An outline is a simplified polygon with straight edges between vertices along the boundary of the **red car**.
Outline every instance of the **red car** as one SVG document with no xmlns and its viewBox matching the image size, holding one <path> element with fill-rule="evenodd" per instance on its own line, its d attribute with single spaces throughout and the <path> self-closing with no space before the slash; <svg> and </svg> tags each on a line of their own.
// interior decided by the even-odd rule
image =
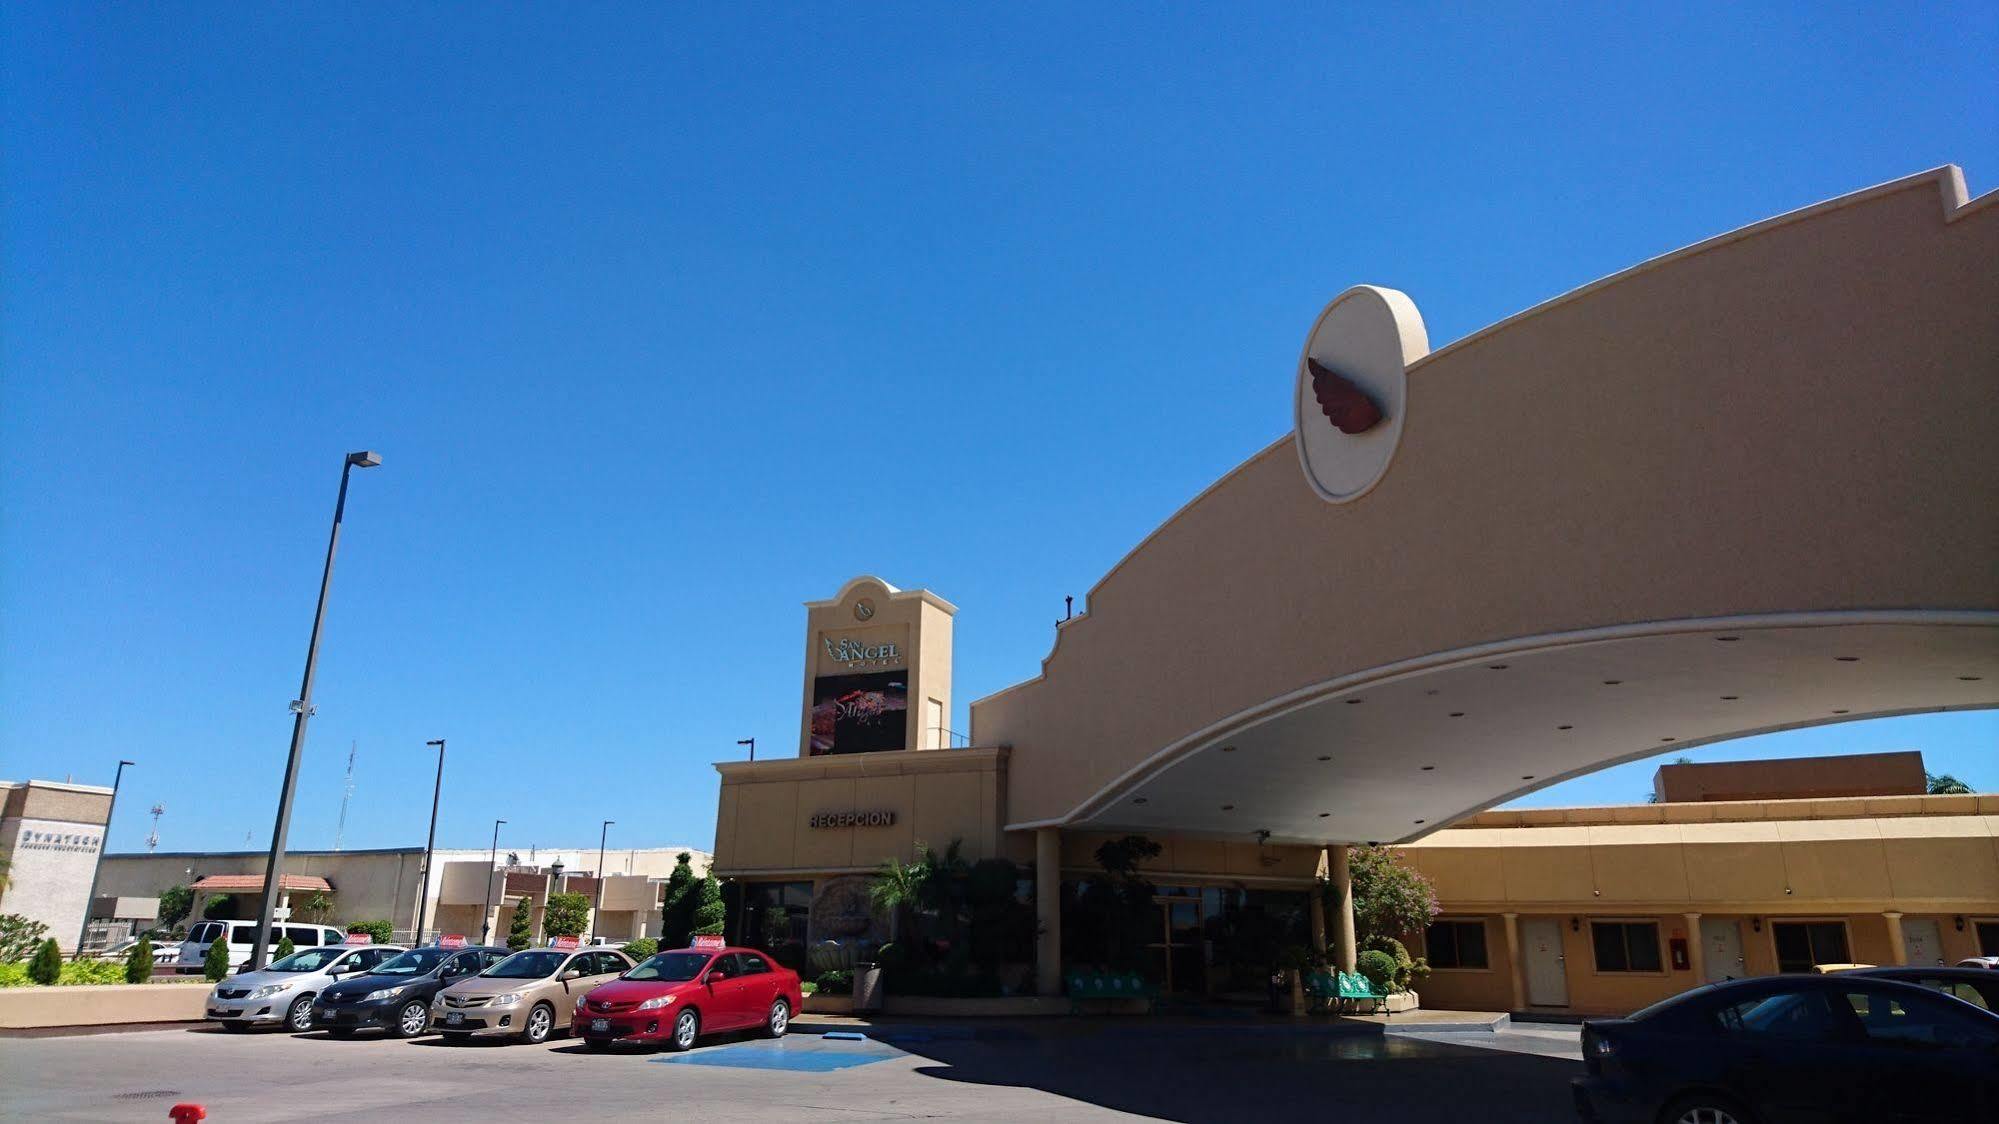
<svg viewBox="0 0 1999 1124">
<path fill-rule="evenodd" d="M 686 1051 L 702 1034 L 755 1028 L 771 1039 L 784 1035 L 803 998 L 800 977 L 758 950 L 725 947 L 719 950 L 683 949 L 658 952 L 617 979 L 588 991 L 577 1003 L 571 1026 L 591 1050 L 604 1050 L 617 1041 L 664 1043 L 669 1050 Z"/>
</svg>

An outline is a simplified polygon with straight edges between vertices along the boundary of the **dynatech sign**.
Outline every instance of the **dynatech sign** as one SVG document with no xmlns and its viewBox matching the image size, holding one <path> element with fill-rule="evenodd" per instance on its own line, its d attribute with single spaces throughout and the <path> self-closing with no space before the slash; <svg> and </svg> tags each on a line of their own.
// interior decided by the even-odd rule
<svg viewBox="0 0 1999 1124">
<path fill-rule="evenodd" d="M 896 813 L 891 810 L 870 810 L 862 811 L 824 812 L 813 814 L 808 821 L 808 828 L 817 829 L 860 827 L 880 827 L 891 826 L 896 823 Z"/>
</svg>

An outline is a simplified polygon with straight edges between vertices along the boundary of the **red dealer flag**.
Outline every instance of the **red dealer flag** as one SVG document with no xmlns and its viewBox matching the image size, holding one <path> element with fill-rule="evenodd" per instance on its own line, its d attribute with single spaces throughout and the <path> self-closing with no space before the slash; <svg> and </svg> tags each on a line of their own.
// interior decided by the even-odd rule
<svg viewBox="0 0 1999 1124">
<path fill-rule="evenodd" d="M 441 937 L 439 943 L 441 948 L 448 949 L 461 949 L 467 946 L 467 937 L 461 934 L 448 934 Z"/>
<path fill-rule="evenodd" d="M 556 936 L 551 943 L 551 947 L 560 950 L 570 950 L 579 947 L 580 942 L 578 937 L 572 936 Z"/>
<path fill-rule="evenodd" d="M 349 932 L 346 936 L 345 943 L 349 945 L 364 945 L 373 943 L 372 934 L 365 932 Z"/>
<path fill-rule="evenodd" d="M 727 946 L 723 936 L 715 934 L 700 934 L 693 937 L 691 947 L 697 949 L 720 949 Z"/>
</svg>

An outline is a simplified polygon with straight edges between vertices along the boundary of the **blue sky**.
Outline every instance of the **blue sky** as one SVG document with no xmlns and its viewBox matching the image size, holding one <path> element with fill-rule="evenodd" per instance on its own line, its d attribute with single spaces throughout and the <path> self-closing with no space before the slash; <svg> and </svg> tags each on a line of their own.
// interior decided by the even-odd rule
<svg viewBox="0 0 1999 1124">
<path fill-rule="evenodd" d="M 422 843 L 435 736 L 451 739 L 441 843 L 483 846 L 495 816 L 510 819 L 503 846 L 576 846 L 612 818 L 616 844 L 710 843 L 715 774 L 741 736 L 794 751 L 804 602 L 870 570 L 958 603 L 956 708 L 1036 672 L 1061 607 L 1195 492 L 1288 428 L 1291 367 L 1311 316 L 1349 283 L 1382 282 L 1414 295 L 1438 344 L 1647 257 L 1810 202 L 1953 161 L 1983 190 L 1999 167 L 1999 17 L 1990 3 L 1889 7 L 1673 5 L 1627 14 L 1405 6 L 758 6 L 754 12 L 638 7 L 79 5 L 15 2 L 0 15 L 0 597 L 0 773 L 109 782 L 116 758 L 135 758 L 111 847 L 140 847 L 157 800 L 164 848 L 266 844 L 338 467 L 347 449 L 379 449 L 386 465 L 356 478 L 327 632 L 293 845 L 330 844 L 349 743 L 361 748 L 347 846 Z M 1999 787 L 1999 720 L 1988 714 L 1883 721 L 1697 751 L 1695 757 L 1910 747 L 1984 787 Z M 1544 803 L 1644 798 L 1652 765 L 1640 763 L 1548 790 Z"/>
</svg>

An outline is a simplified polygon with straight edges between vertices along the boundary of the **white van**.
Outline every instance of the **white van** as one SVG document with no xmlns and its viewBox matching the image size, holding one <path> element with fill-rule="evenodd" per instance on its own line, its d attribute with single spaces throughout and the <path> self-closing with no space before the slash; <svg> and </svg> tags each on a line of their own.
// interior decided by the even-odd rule
<svg viewBox="0 0 1999 1124">
<path fill-rule="evenodd" d="M 210 944 L 219 937 L 227 941 L 232 972 L 244 970 L 252 953 L 257 927 L 257 922 L 245 920 L 202 921 L 190 928 L 180 947 L 179 957 L 174 966 L 177 974 L 198 974 L 203 972 Z M 272 926 L 271 946 L 274 951 L 279 940 L 288 937 L 297 949 L 343 944 L 347 938 L 344 930 L 330 926 L 289 923 L 277 923 Z"/>
</svg>

